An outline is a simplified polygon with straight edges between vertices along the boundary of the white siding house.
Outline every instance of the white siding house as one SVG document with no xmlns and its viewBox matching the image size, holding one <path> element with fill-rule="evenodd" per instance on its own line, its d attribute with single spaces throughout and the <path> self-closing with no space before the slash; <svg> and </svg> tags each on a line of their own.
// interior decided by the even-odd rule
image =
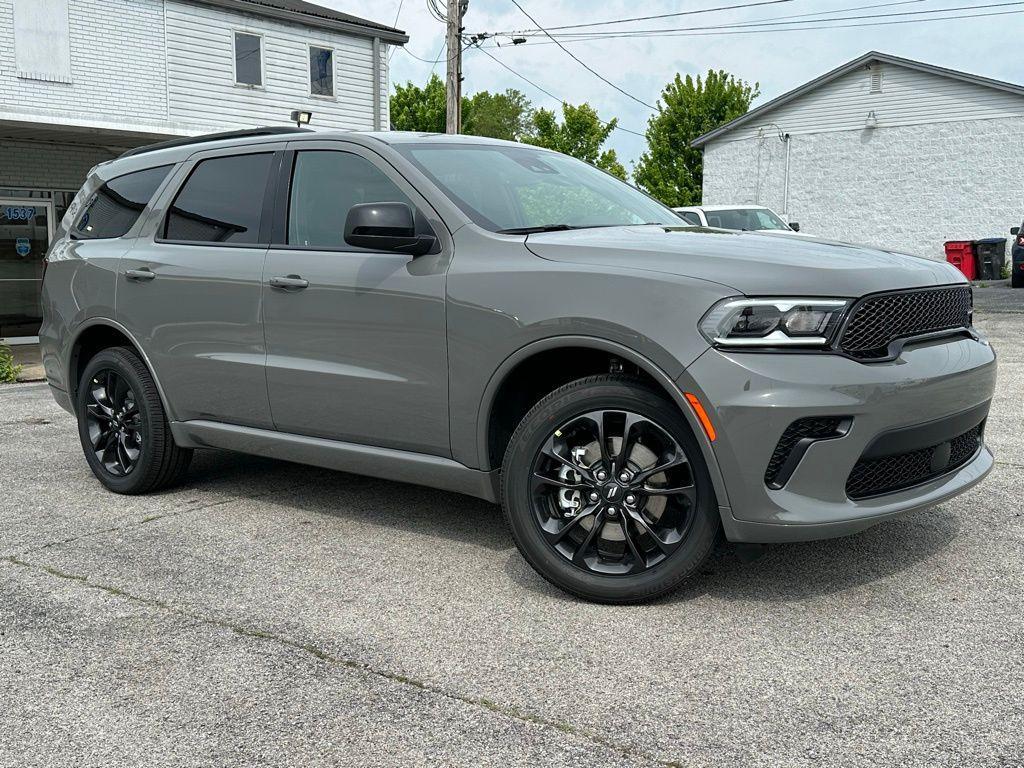
<svg viewBox="0 0 1024 768">
<path fill-rule="evenodd" d="M 173 137 L 288 123 L 292 109 L 313 111 L 313 125 L 356 130 L 382 129 L 388 127 L 388 48 L 408 41 L 404 32 L 301 0 L 0 0 L 0 338 L 32 333 L 38 319 L 38 289 L 44 249 L 74 192 L 79 188 L 90 168 L 133 147 Z"/>
<path fill-rule="evenodd" d="M 788 93 L 695 140 L 704 150 L 703 200 L 704 204 L 755 203 L 770 206 L 801 225 L 802 231 L 840 240 L 878 246 L 941 259 L 945 240 L 1003 237 L 1024 218 L 1024 178 L 1018 164 L 1024 142 L 1024 87 L 872 52 Z"/>
</svg>

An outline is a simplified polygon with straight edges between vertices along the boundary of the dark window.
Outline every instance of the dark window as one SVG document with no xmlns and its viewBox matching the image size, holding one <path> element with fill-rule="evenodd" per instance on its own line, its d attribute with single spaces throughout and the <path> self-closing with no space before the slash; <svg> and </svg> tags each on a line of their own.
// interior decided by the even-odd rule
<svg viewBox="0 0 1024 768">
<path fill-rule="evenodd" d="M 107 182 L 89 199 L 73 230 L 73 237 L 85 239 L 116 238 L 125 235 L 137 220 L 172 167 L 168 165 L 152 168 L 118 177 Z"/>
<path fill-rule="evenodd" d="M 304 151 L 297 154 L 294 169 L 289 210 L 288 243 L 293 245 L 328 248 L 351 248 L 344 243 L 344 226 L 349 209 L 356 204 L 376 202 L 403 202 L 412 206 L 411 201 L 394 183 L 369 161 L 355 154 L 337 151 Z"/>
<path fill-rule="evenodd" d="M 312 45 L 309 50 L 310 60 L 310 84 L 311 94 L 321 96 L 334 96 L 333 71 L 333 50 Z"/>
<path fill-rule="evenodd" d="M 258 35 L 236 32 L 234 36 L 235 44 L 235 82 L 241 84 L 259 86 L 263 85 L 262 78 L 262 38 Z"/>
<path fill-rule="evenodd" d="M 168 214 L 165 232 L 166 239 L 178 241 L 253 244 L 258 242 L 262 209 L 272 156 L 269 152 L 207 159 L 198 164 L 182 188 Z"/>
<path fill-rule="evenodd" d="M 680 217 L 687 222 L 693 225 L 700 226 L 701 224 L 700 218 L 698 214 L 694 212 L 677 212 Z"/>
</svg>

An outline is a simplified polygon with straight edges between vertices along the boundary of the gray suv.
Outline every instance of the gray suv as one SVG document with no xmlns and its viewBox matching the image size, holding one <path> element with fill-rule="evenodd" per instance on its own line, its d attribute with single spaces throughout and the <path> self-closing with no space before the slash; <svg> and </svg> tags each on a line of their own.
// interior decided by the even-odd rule
<svg viewBox="0 0 1024 768">
<path fill-rule="evenodd" d="M 144 147 L 94 169 L 62 221 L 44 273 L 42 342 L 47 379 L 58 402 L 77 417 L 85 457 L 100 482 L 115 493 L 143 494 L 181 480 L 195 448 L 227 449 L 442 488 L 502 503 L 518 549 L 543 578 L 578 596 L 605 602 L 638 602 L 670 591 L 700 567 L 718 538 L 761 544 L 841 536 L 948 499 L 978 483 L 994 464 L 982 438 L 997 369 L 992 348 L 973 331 L 971 287 L 951 264 L 814 239 L 683 226 L 672 210 L 583 162 L 539 148 L 461 136 L 311 131 L 291 127 L 223 134 Z"/>
</svg>

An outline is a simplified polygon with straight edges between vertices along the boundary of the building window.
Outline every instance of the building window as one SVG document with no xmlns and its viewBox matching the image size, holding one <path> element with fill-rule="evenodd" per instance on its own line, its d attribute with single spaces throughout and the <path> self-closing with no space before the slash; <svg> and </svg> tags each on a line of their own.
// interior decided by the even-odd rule
<svg viewBox="0 0 1024 768">
<path fill-rule="evenodd" d="M 54 82 L 71 83 L 71 71 L 68 0 L 15 0 L 13 12 L 14 50 L 15 65 L 18 77 Z"/>
<path fill-rule="evenodd" d="M 334 97 L 333 68 L 333 49 L 315 46 L 310 46 L 309 51 L 310 81 L 310 91 L 313 96 Z"/>
<path fill-rule="evenodd" d="M 139 171 L 110 180 L 97 191 L 85 206 L 71 235 L 77 239 L 119 238 L 125 235 L 136 222 L 173 166 L 167 165 Z"/>
<path fill-rule="evenodd" d="M 178 194 L 169 212 L 165 226 L 165 238 L 172 241 L 214 243 L 253 244 L 258 243 L 265 191 L 270 170 L 272 154 L 259 153 L 206 159 L 197 165 Z"/>
<path fill-rule="evenodd" d="M 235 82 L 240 85 L 255 86 L 259 87 L 263 85 L 262 58 L 262 36 L 248 33 L 236 32 L 234 36 L 235 76 Z"/>
</svg>

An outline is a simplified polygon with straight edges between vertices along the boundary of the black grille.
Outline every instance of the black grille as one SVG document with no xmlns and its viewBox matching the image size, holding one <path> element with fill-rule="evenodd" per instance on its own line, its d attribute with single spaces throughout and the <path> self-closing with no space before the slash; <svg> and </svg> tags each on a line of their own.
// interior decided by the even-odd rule
<svg viewBox="0 0 1024 768">
<path fill-rule="evenodd" d="M 788 477 L 780 478 L 780 473 L 787 460 L 792 454 L 798 443 L 805 438 L 809 438 L 813 440 L 833 438 L 840 435 L 840 425 L 844 419 L 839 417 L 808 417 L 796 421 L 786 428 L 775 449 L 768 464 L 765 474 L 765 482 L 769 487 L 778 488 L 785 484 Z"/>
<path fill-rule="evenodd" d="M 884 358 L 888 356 L 888 347 L 893 341 L 938 331 L 971 327 L 972 292 L 969 286 L 958 287 L 896 293 L 869 297 L 856 305 L 840 339 L 839 346 L 846 353 L 859 359 Z"/>
<path fill-rule="evenodd" d="M 854 467 L 846 483 L 846 493 L 852 500 L 893 492 L 914 486 L 945 474 L 968 462 L 982 445 L 983 423 L 947 442 L 897 455 L 860 460 Z M 947 444 L 949 449 L 948 460 L 944 456 Z M 939 456 L 936 461 L 936 454 L 940 451 Z"/>
</svg>

